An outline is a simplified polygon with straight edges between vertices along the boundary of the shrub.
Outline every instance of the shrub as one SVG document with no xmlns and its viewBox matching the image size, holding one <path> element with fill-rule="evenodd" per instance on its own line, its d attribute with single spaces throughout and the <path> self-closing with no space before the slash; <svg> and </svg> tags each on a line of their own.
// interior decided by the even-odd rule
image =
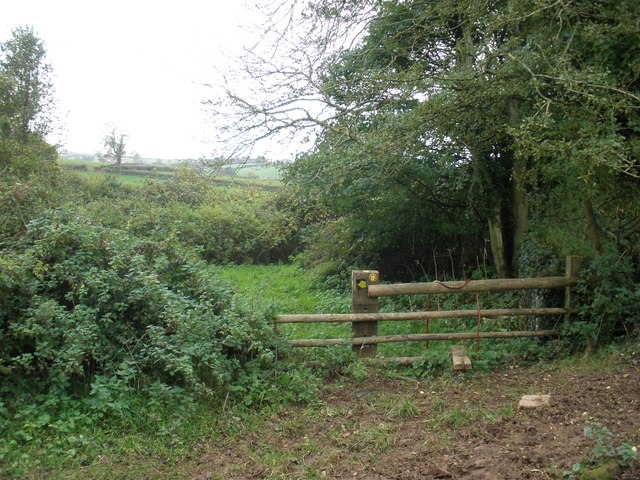
<svg viewBox="0 0 640 480">
<path fill-rule="evenodd" d="M 577 288 L 580 298 L 579 312 L 577 321 L 564 326 L 564 333 L 575 348 L 588 348 L 601 344 L 609 343 L 616 337 L 636 332 L 640 326 L 640 285 L 637 278 L 637 268 L 632 257 L 609 251 L 593 259 L 581 272 L 581 280 Z"/>
<path fill-rule="evenodd" d="M 168 244 L 139 239 L 122 231 L 89 224 L 66 211 L 49 211 L 45 216 L 29 223 L 23 251 L 4 251 L 0 261 L 0 325 L 2 332 L 0 347 L 3 368 L 11 370 L 12 375 L 37 377 L 48 390 L 76 391 L 78 387 L 101 385 L 114 391 L 134 385 L 150 385 L 156 382 L 180 387 L 193 392 L 212 394 L 237 380 L 247 362 L 259 360 L 265 366 L 273 365 L 276 348 L 281 346 L 266 313 L 248 311 L 213 276 L 210 269 L 190 250 L 174 248 Z"/>
<path fill-rule="evenodd" d="M 288 214 L 284 213 L 274 205 L 274 194 L 255 189 L 216 187 L 204 177 L 197 175 L 190 170 L 179 170 L 173 180 L 164 182 L 148 181 L 131 193 L 125 191 L 115 197 L 87 192 L 85 200 L 80 202 L 83 214 L 106 226 L 124 229 L 137 236 L 152 239 L 158 242 L 169 241 L 198 249 L 203 259 L 218 263 L 269 263 L 287 259 L 293 249 L 295 238 L 295 228 Z"/>
<path fill-rule="evenodd" d="M 141 239 L 125 231 L 94 224 L 70 210 L 50 210 L 28 223 L 21 237 L 21 245 L 3 249 L 0 262 L 0 430 L 7 433 L 0 438 L 0 465 L 20 478 L 34 465 L 93 453 L 100 427 L 152 436 L 175 435 L 188 438 L 188 425 L 204 412 L 229 405 L 235 408 L 312 400 L 319 383 L 308 369 L 281 361 L 278 357 L 287 345 L 276 335 L 270 313 L 248 306 L 215 277 L 214 270 L 193 250 L 172 242 Z"/>
</svg>

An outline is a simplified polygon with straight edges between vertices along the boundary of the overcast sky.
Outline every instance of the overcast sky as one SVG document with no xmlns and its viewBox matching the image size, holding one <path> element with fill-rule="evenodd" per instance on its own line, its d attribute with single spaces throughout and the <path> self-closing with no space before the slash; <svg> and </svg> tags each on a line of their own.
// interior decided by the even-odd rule
<svg viewBox="0 0 640 480">
<path fill-rule="evenodd" d="M 213 147 L 205 142 L 215 136 L 215 132 L 207 128 L 205 113 L 200 102 L 212 96 L 212 91 L 201 84 L 216 82 L 216 69 L 227 64 L 244 43 L 251 44 L 250 26 L 259 20 L 257 13 L 240 0 L 118 0 L 100 1 L 78 0 L 23 0 L 12 2 L 4 2 L 0 16 L 0 41 L 9 40 L 12 29 L 18 26 L 33 26 L 36 33 L 45 43 L 48 61 L 54 70 L 54 82 L 61 120 L 62 132 L 54 139 L 69 151 L 92 153 L 100 150 L 107 124 L 113 124 L 129 134 L 127 153 L 137 152 L 143 157 L 168 158 L 194 158 L 211 155 Z"/>
</svg>

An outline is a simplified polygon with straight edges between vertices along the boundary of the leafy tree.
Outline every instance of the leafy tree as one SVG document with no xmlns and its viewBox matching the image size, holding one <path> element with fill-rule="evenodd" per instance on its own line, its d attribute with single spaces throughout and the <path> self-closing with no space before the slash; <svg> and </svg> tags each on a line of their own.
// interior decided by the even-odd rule
<svg viewBox="0 0 640 480">
<path fill-rule="evenodd" d="M 516 155 L 528 157 L 530 183 L 533 187 L 537 210 L 554 205 L 564 218 L 576 218 L 576 212 L 582 212 L 581 219 L 592 251 L 597 255 L 606 253 L 608 242 L 621 252 L 638 256 L 640 236 L 637 220 L 639 213 L 635 199 L 640 193 L 639 130 L 640 84 L 640 36 L 636 23 L 640 10 L 637 2 L 618 0 L 605 2 L 579 2 L 567 8 L 552 4 L 546 5 L 546 16 L 550 20 L 531 32 L 528 43 L 522 46 L 517 62 L 528 74 L 535 96 L 535 102 L 530 114 L 511 129 Z M 533 221 L 544 222 L 544 215 L 536 214 Z"/>
<path fill-rule="evenodd" d="M 384 168 L 385 162 L 420 164 L 426 156 L 444 158 L 465 173 L 469 207 L 486 222 L 495 264 L 501 277 L 517 274 L 521 247 L 529 225 L 531 200 L 536 199 L 536 218 L 551 213 L 543 205 L 561 191 L 581 201 L 582 226 L 572 234 L 586 233 L 596 254 L 600 249 L 605 201 L 617 201 L 620 191 L 637 192 L 638 64 L 637 1 L 573 2 L 499 0 L 490 2 L 434 0 L 350 2 L 328 0 L 310 5 L 291 2 L 288 26 L 298 17 L 308 28 L 293 28 L 281 35 L 278 45 L 288 49 L 281 65 L 274 55 L 262 56 L 252 50 L 245 61 L 246 75 L 263 83 L 256 96 L 230 89 L 228 99 L 239 111 L 235 126 L 258 138 L 279 134 L 286 129 L 302 131 L 317 127 L 320 132 L 308 163 L 307 186 L 320 182 L 341 184 L 352 179 L 376 189 L 372 165 Z M 451 189 L 435 183 L 430 192 L 446 196 Z M 639 230 L 631 225 L 624 238 L 627 244 Z M 571 190 L 562 185 L 571 178 Z"/>
<path fill-rule="evenodd" d="M 482 225 L 476 211 L 469 205 L 467 191 L 470 184 L 470 169 L 459 152 L 434 152 L 423 143 L 417 130 L 402 131 L 403 120 L 396 119 L 395 126 L 387 124 L 376 129 L 376 136 L 361 144 L 347 144 L 335 149 L 331 133 L 327 133 L 311 153 L 299 157 L 286 171 L 287 185 L 300 218 L 311 226 L 303 230 L 308 249 L 301 258 L 307 265 L 319 267 L 326 273 L 342 273 L 354 266 L 376 267 L 384 271 L 386 278 L 414 279 L 424 275 L 460 274 L 461 265 L 475 264 L 475 254 L 483 244 Z M 388 145 L 394 142 L 403 142 L 406 150 L 399 152 Z M 329 259 L 333 264 L 330 270 L 320 266 Z M 459 163 L 450 161 L 450 157 L 459 158 Z"/>
<path fill-rule="evenodd" d="M 0 63 L 0 72 L 4 78 L 1 94 L 0 105 L 3 114 L 8 121 L 9 131 L 19 142 L 25 144 L 34 135 L 43 138 L 50 129 L 50 114 L 52 106 L 52 84 L 50 79 L 51 67 L 46 61 L 46 51 L 43 41 L 36 35 L 31 27 L 19 27 L 13 30 L 11 39 L 0 44 L 0 49 L 2 56 Z"/>
<path fill-rule="evenodd" d="M 127 135 L 119 131 L 114 127 L 110 127 L 103 140 L 103 146 L 107 149 L 103 157 L 115 162 L 118 167 L 120 167 L 123 158 L 126 152 L 126 143 Z"/>
<path fill-rule="evenodd" d="M 32 182 L 26 182 L 27 177 L 44 174 L 53 180 L 56 175 L 54 163 L 57 156 L 56 148 L 47 143 L 44 137 L 50 129 L 50 115 L 53 104 L 51 83 L 49 78 L 50 68 L 45 61 L 45 51 L 43 42 L 34 34 L 31 28 L 19 27 L 13 31 L 13 37 L 8 41 L 0 44 L 0 171 L 6 184 L 2 186 L 3 192 L 15 191 L 28 191 L 33 187 Z M 18 208 L 29 195 L 18 195 L 4 204 L 18 216 L 22 216 Z"/>
</svg>

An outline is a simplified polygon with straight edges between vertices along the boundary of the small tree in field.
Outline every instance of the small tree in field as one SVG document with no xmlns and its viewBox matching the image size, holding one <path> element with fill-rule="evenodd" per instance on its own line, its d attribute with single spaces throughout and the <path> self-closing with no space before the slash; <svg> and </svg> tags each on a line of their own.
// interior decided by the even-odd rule
<svg viewBox="0 0 640 480">
<path fill-rule="evenodd" d="M 126 143 L 127 135 L 120 132 L 114 127 L 111 127 L 105 136 L 103 142 L 103 144 L 106 150 L 104 157 L 114 162 L 119 167 L 121 166 L 122 160 L 126 152 Z"/>
</svg>

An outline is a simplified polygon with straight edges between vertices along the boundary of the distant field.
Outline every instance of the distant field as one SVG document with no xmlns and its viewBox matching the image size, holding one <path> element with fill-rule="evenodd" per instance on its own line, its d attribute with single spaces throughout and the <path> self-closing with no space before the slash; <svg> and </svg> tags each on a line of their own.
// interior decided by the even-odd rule
<svg viewBox="0 0 640 480">
<path fill-rule="evenodd" d="M 238 177 L 254 177 L 261 179 L 281 179 L 282 177 L 280 168 L 273 165 L 260 165 L 249 164 L 245 165 L 232 165 L 231 168 L 236 168 Z"/>
<path fill-rule="evenodd" d="M 86 175 L 93 176 L 111 174 L 119 181 L 125 184 L 141 185 L 145 178 L 149 178 L 162 180 L 170 178 L 178 167 L 172 165 L 152 164 L 136 164 L 126 163 L 121 166 L 121 172 L 116 171 L 112 164 L 75 159 L 66 159 L 58 159 L 62 167 Z M 253 186 L 271 189 L 277 189 L 281 184 L 278 176 L 279 168 L 272 166 L 252 166 L 247 169 L 241 168 L 237 177 L 219 175 L 212 178 L 214 183 L 227 186 Z"/>
<path fill-rule="evenodd" d="M 223 168 L 229 172 L 222 175 L 237 178 L 280 180 L 282 177 L 281 169 L 278 165 L 250 159 L 249 160 L 226 164 Z M 178 159 L 168 160 L 149 158 L 139 158 L 135 160 L 126 156 L 123 160 L 123 168 L 134 163 L 141 166 L 149 168 L 176 168 L 180 166 L 189 164 L 191 160 L 180 160 Z M 88 169 L 103 166 L 108 166 L 108 163 L 95 161 L 98 158 L 92 155 L 75 153 L 67 153 L 60 158 L 60 162 L 65 165 L 86 165 Z"/>
<path fill-rule="evenodd" d="M 102 163 L 84 160 L 73 159 L 59 158 L 59 163 L 64 166 L 65 165 L 86 165 L 89 170 L 93 170 L 95 167 L 100 166 L 107 165 L 106 163 Z"/>
<path fill-rule="evenodd" d="M 152 177 L 145 177 L 129 175 L 113 175 L 114 178 L 119 182 L 123 184 L 134 185 L 142 185 L 146 179 Z M 77 173 L 91 177 L 95 177 L 106 176 L 107 174 L 97 171 L 92 170 L 88 171 L 81 171 Z"/>
<path fill-rule="evenodd" d="M 241 186 L 244 185 L 254 185 L 258 186 L 278 188 L 282 185 L 281 181 L 276 179 L 260 178 L 249 178 L 237 177 L 219 176 L 213 177 L 214 181 L 223 184 L 235 185 L 234 184 Z"/>
</svg>

